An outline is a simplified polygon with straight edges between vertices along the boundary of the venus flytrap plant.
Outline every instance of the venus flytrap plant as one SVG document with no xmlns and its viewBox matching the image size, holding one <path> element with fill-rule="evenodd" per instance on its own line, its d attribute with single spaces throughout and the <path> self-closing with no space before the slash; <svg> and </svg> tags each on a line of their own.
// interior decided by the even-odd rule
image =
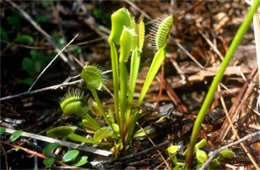
<svg viewBox="0 0 260 170">
<path fill-rule="evenodd" d="M 155 41 L 157 51 L 153 59 L 151 66 L 149 70 L 137 104 L 135 106 L 133 103 L 135 88 L 140 65 L 142 48 L 144 43 L 145 27 L 142 20 L 137 24 L 134 19 L 128 11 L 124 7 L 112 14 L 111 18 L 112 22 L 112 26 L 111 33 L 108 40 L 110 46 L 113 77 L 114 103 L 114 110 L 105 110 L 102 105 L 101 101 L 98 96 L 97 91 L 102 88 L 104 81 L 103 75 L 101 70 L 95 66 L 87 65 L 84 67 L 81 73 L 81 77 L 90 91 L 95 101 L 92 107 L 87 106 L 82 99 L 83 95 L 80 91 L 75 90 L 66 95 L 62 101 L 61 107 L 65 115 L 76 115 L 82 118 L 82 125 L 88 129 L 94 131 L 93 139 L 88 139 L 75 134 L 70 127 L 63 127 L 51 130 L 47 134 L 55 137 L 63 137 L 82 142 L 96 144 L 105 143 L 101 140 L 105 139 L 108 141 L 114 141 L 114 145 L 113 150 L 116 156 L 122 148 L 127 149 L 129 143 L 133 138 L 137 120 L 142 113 L 138 108 L 141 104 L 149 88 L 165 57 L 166 52 L 165 48 L 167 44 L 167 37 L 173 23 L 173 18 L 170 16 L 165 18 L 158 24 L 154 39 Z M 104 117 L 105 123 L 102 127 L 89 114 L 90 111 L 96 114 L 96 116 L 102 115 Z M 131 55 L 130 71 L 127 70 L 127 64 Z M 141 137 L 143 135 L 138 130 L 136 136 Z M 65 133 L 65 135 L 60 135 L 58 133 Z M 117 51 L 121 52 L 118 55 Z M 58 135 L 52 135 L 57 133 Z"/>
<path fill-rule="evenodd" d="M 144 24 L 142 21 L 138 24 L 136 24 L 133 18 L 130 14 L 126 9 L 122 8 L 117 11 L 113 14 L 111 18 L 112 22 L 112 28 L 111 33 L 109 38 L 109 42 L 111 49 L 111 58 L 113 75 L 113 79 L 115 106 L 115 115 L 119 126 L 120 134 L 123 146 L 125 147 L 132 138 L 135 127 L 136 122 L 141 112 L 137 108 L 132 108 L 133 102 L 133 97 L 138 73 L 140 64 L 140 60 L 144 39 L 144 31 L 145 33 Z M 143 99 L 149 88 L 165 57 L 165 49 L 167 42 L 167 37 L 170 31 L 174 19 L 170 16 L 169 17 L 163 18 L 157 27 L 154 40 L 158 51 L 156 53 L 146 79 L 137 104 L 136 106 L 138 107 L 142 104 Z M 129 82 L 129 86 L 127 86 L 127 80 L 128 76 L 127 72 L 126 65 L 127 60 L 131 52 L 131 58 L 130 71 Z M 118 63 L 116 48 L 115 44 L 120 44 L 120 50 L 119 61 Z M 120 93 L 118 94 L 119 90 L 117 89 L 119 88 L 118 83 L 120 83 Z M 119 73 L 120 80 L 117 79 Z M 120 101 L 117 101 L 119 97 Z"/>
</svg>

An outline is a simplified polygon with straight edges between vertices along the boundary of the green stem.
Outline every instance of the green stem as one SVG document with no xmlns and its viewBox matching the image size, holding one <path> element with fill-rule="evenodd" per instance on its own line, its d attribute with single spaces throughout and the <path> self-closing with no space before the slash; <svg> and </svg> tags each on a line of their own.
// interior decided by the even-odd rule
<svg viewBox="0 0 260 170">
<path fill-rule="evenodd" d="M 124 137 L 127 132 L 125 131 L 126 121 L 126 115 L 127 101 L 126 103 L 127 95 L 127 72 L 125 64 L 123 61 L 120 61 L 119 65 L 120 79 L 120 102 L 119 100 L 120 105 L 119 120 L 121 122 L 117 123 L 119 124 L 120 134 L 121 138 L 124 139 Z M 123 143 L 124 145 L 124 142 Z"/>
<path fill-rule="evenodd" d="M 119 93 L 118 95 L 119 91 L 119 84 L 118 75 L 119 77 L 118 68 L 118 57 L 115 45 L 112 40 L 109 40 L 109 43 L 111 51 L 111 61 L 112 65 L 113 79 L 114 94 L 114 98 L 115 114 L 116 118 L 118 123 L 119 123 Z"/>
<path fill-rule="evenodd" d="M 107 145 L 111 145 L 111 143 L 103 142 L 99 143 L 93 140 L 94 139 L 89 139 L 74 133 L 70 133 L 72 134 L 69 134 L 67 138 L 73 141 L 78 142 L 82 142 L 90 144 Z"/>
<path fill-rule="evenodd" d="M 69 138 L 69 139 L 77 142 L 81 142 L 93 144 L 97 144 L 96 143 L 94 140 L 85 138 L 85 137 L 78 135 L 74 133 L 70 133 L 72 134 L 69 134 L 67 138 Z"/>
<path fill-rule="evenodd" d="M 165 49 L 166 43 L 164 46 L 157 51 L 155 55 L 151 65 L 148 72 L 143 86 L 138 100 L 137 104 L 138 108 L 141 104 L 151 84 L 159 69 L 165 58 L 165 53 L 166 55 Z"/>
<path fill-rule="evenodd" d="M 97 94 L 96 89 L 90 89 L 91 92 L 93 97 L 94 97 L 94 99 L 97 104 L 99 109 L 100 109 L 101 113 L 103 116 L 107 124 L 111 127 L 112 127 L 110 121 L 109 121 L 105 112 L 102 105 L 100 100 Z"/>
<path fill-rule="evenodd" d="M 257 9 L 260 3 L 260 0 L 254 0 L 254 2 L 247 15 L 243 23 L 240 27 L 235 36 L 227 52 L 223 61 L 220 66 L 219 70 L 212 83 L 205 99 L 199 112 L 193 128 L 192 134 L 188 149 L 187 157 L 186 157 L 188 165 L 188 168 L 191 168 L 191 163 L 192 163 L 194 147 L 198 138 L 202 123 L 209 107 L 214 97 L 215 92 L 219 84 L 223 77 L 225 70 L 229 63 L 235 51 L 240 43 L 242 39 L 242 38 L 250 26 L 250 24 Z"/>
<path fill-rule="evenodd" d="M 86 127 L 87 125 L 89 129 L 92 130 L 96 131 L 101 128 L 97 122 L 93 117 L 92 119 L 92 116 L 88 114 L 84 114 L 86 115 L 83 117 L 82 116 L 83 121 L 86 121 L 87 122 Z"/>
<path fill-rule="evenodd" d="M 138 48 L 136 48 L 132 53 L 131 62 L 130 71 L 129 84 L 128 101 L 128 108 L 131 108 L 133 100 L 135 88 L 136 86 L 136 82 L 138 74 L 140 63 L 140 53 Z"/>
<path fill-rule="evenodd" d="M 126 66 L 124 62 L 120 62 L 119 64 L 120 78 L 120 103 L 119 101 L 120 105 L 120 122 L 123 124 L 125 124 L 125 114 L 127 106 L 127 71 Z"/>
</svg>

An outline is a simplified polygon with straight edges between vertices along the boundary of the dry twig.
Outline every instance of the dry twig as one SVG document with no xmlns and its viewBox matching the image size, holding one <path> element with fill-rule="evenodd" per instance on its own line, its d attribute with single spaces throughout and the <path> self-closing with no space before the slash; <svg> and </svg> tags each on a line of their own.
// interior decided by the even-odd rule
<svg viewBox="0 0 260 170">
<path fill-rule="evenodd" d="M 70 142 L 60 140 L 51 138 L 49 137 L 39 135 L 26 132 L 23 132 L 21 136 L 27 137 L 35 139 L 46 142 L 51 143 L 57 143 L 63 146 L 65 146 L 71 148 L 77 149 L 99 155 L 104 156 L 108 156 L 112 154 L 113 153 L 105 150 L 98 149 L 91 147 L 85 146 L 87 145 L 82 145 Z M 15 132 L 15 130 L 7 128 L 6 129 L 6 133 L 7 133 L 11 134 Z"/>
</svg>

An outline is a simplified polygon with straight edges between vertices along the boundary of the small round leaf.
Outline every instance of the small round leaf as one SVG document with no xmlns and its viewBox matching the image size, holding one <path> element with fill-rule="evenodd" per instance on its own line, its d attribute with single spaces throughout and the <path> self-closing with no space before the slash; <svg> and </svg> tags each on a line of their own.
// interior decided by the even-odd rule
<svg viewBox="0 0 260 170">
<path fill-rule="evenodd" d="M 206 139 L 202 139 L 202 140 L 198 142 L 195 146 L 195 152 L 199 149 L 205 146 L 206 142 L 207 142 Z"/>
<path fill-rule="evenodd" d="M 9 138 L 10 142 L 13 142 L 19 138 L 23 132 L 22 130 L 18 130 L 14 132 Z"/>
<path fill-rule="evenodd" d="M 69 162 L 73 160 L 78 156 L 79 152 L 78 150 L 71 150 L 69 151 L 63 156 L 62 161 L 65 162 Z"/>
<path fill-rule="evenodd" d="M 76 159 L 72 165 L 72 166 L 77 167 L 81 166 L 87 163 L 88 161 L 88 157 L 86 156 L 82 156 L 77 158 Z"/>
<path fill-rule="evenodd" d="M 228 158 L 229 159 L 234 157 L 235 153 L 227 149 L 222 151 L 219 153 L 220 158 L 221 157 L 224 158 Z"/>
<path fill-rule="evenodd" d="M 207 153 L 205 151 L 201 150 L 197 150 L 196 153 L 196 159 L 197 159 L 199 163 L 203 163 L 207 161 L 208 157 Z"/>
<path fill-rule="evenodd" d="M 54 164 L 55 160 L 54 158 L 47 158 L 43 160 L 44 165 L 48 168 L 49 168 Z"/>
<path fill-rule="evenodd" d="M 46 155 L 50 152 L 57 148 L 59 145 L 58 143 L 51 143 L 47 145 L 43 148 L 42 154 L 43 153 L 45 155 Z"/>
<path fill-rule="evenodd" d="M 168 153 L 170 156 L 173 155 L 177 154 L 179 147 L 177 145 L 173 145 L 167 148 Z"/>
<path fill-rule="evenodd" d="M 0 127 L 0 136 L 4 134 L 6 130 L 6 128 L 2 127 Z"/>
<path fill-rule="evenodd" d="M 19 36 L 15 39 L 15 42 L 23 43 L 32 44 L 34 43 L 34 40 L 32 36 L 24 34 L 23 34 Z"/>
</svg>

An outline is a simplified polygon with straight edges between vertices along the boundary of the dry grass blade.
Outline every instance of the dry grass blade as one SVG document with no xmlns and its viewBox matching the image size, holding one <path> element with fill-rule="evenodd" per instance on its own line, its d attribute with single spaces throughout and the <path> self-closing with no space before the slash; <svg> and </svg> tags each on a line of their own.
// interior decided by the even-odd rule
<svg viewBox="0 0 260 170">
<path fill-rule="evenodd" d="M 227 121 L 228 119 L 229 125 L 230 125 L 233 132 L 233 133 L 238 140 L 241 139 L 237 132 L 229 115 L 225 102 L 223 97 L 220 98 L 221 102 L 221 103 L 224 109 L 224 111 L 226 115 Z M 250 153 L 246 147 L 243 143 L 240 143 L 241 146 L 254 166 L 256 169 L 260 169 L 259 168 L 256 162 L 253 157 Z M 219 87 L 219 91 L 221 91 L 220 85 Z"/>
<path fill-rule="evenodd" d="M 63 49 L 58 52 L 58 53 L 50 62 L 42 71 L 34 82 L 30 87 L 28 90 L 29 93 L 31 90 L 40 78 L 44 73 L 52 64 L 62 53 L 76 38 L 78 35 L 77 33 L 72 40 L 65 46 L 64 45 Z"/>
</svg>

